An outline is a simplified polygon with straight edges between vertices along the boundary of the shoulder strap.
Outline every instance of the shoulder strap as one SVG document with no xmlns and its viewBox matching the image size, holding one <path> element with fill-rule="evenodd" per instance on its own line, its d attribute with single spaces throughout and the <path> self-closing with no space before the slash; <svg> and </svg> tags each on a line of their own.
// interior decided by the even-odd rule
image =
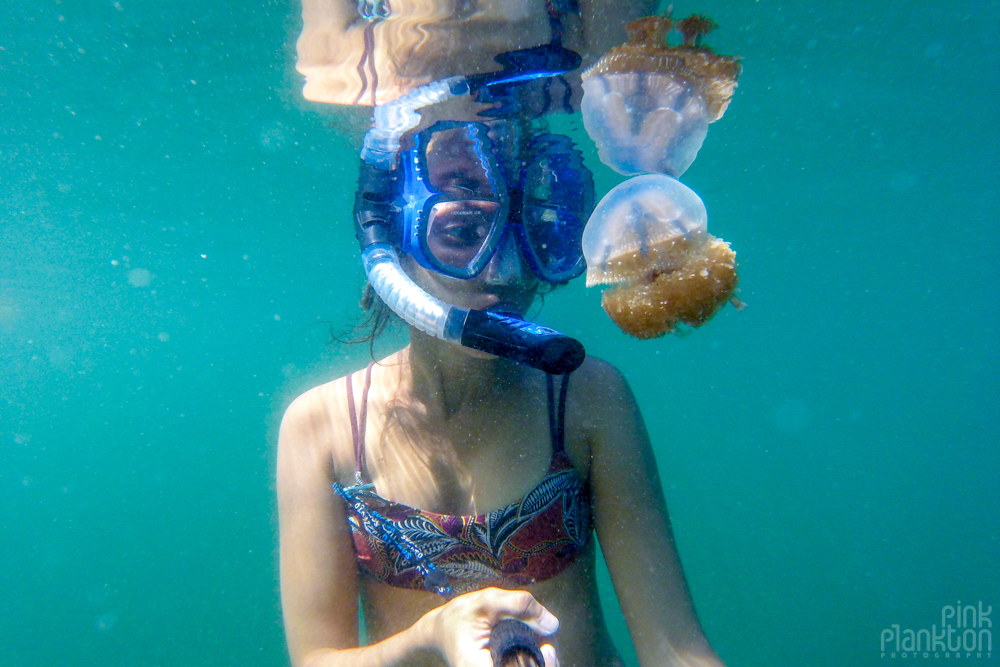
<svg viewBox="0 0 1000 667">
<path fill-rule="evenodd" d="M 554 455 L 563 451 L 565 446 L 565 412 L 569 378 L 569 374 L 561 375 L 562 379 L 557 407 L 554 398 L 554 378 L 550 373 L 547 377 L 547 388 L 550 431 Z"/>
<path fill-rule="evenodd" d="M 358 414 L 355 406 L 352 374 L 348 374 L 345 379 L 349 413 L 356 460 L 356 467 L 355 474 L 360 483 L 361 472 L 364 466 L 365 448 L 365 439 L 367 415 L 367 403 L 371 380 L 371 373 L 374 362 L 371 362 L 366 369 L 364 386 L 362 392 L 360 416 Z"/>
</svg>

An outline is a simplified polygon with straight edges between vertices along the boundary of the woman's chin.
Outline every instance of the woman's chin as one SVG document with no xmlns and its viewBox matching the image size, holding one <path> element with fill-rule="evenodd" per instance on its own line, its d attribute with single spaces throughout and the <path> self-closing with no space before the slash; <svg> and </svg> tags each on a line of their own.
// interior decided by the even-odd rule
<svg viewBox="0 0 1000 667">
<path fill-rule="evenodd" d="M 497 355 L 490 354 L 479 350 L 463 346 L 454 342 L 453 346 L 466 356 L 474 359 L 483 360 L 493 360 L 499 358 Z"/>
<path fill-rule="evenodd" d="M 538 289 L 538 280 L 532 279 L 501 285 L 486 284 L 481 276 L 468 280 L 450 277 L 430 271 L 420 266 L 408 255 L 404 255 L 401 262 L 405 271 L 415 283 L 434 297 L 446 303 L 463 308 L 516 314 L 522 318 L 532 304 Z"/>
</svg>

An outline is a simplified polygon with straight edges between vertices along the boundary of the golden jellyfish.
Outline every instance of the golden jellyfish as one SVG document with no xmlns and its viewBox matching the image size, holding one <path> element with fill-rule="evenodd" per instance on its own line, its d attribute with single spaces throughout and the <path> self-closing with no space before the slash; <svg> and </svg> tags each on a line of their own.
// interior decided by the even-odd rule
<svg viewBox="0 0 1000 667">
<path fill-rule="evenodd" d="M 628 42 L 611 50 L 582 75 L 584 94 L 581 110 L 585 127 L 598 146 L 600 159 L 614 170 L 626 175 L 655 172 L 679 177 L 693 162 L 707 134 L 708 125 L 722 117 L 736 88 L 741 68 L 738 58 L 718 55 L 701 43 L 701 37 L 717 26 L 704 16 L 692 16 L 676 23 L 668 16 L 651 16 L 627 23 Z M 668 46 L 666 38 L 673 27 L 683 36 L 679 46 Z"/>
<path fill-rule="evenodd" d="M 603 293 L 602 304 L 608 315 L 625 333 L 641 339 L 655 338 L 675 331 L 681 323 L 696 328 L 705 323 L 729 300 L 740 310 L 743 304 L 734 296 L 738 281 L 735 256 L 728 243 L 708 234 L 706 208 L 696 193 L 675 179 L 658 173 L 631 178 L 610 191 L 595 209 L 584 231 L 582 243 L 587 265 L 587 287 L 602 284 L 615 285 Z"/>
</svg>

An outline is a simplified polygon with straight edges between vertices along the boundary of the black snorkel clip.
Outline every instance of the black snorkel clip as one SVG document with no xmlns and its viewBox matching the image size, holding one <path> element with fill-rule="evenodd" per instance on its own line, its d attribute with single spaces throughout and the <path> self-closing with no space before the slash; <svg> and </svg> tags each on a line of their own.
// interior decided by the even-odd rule
<svg viewBox="0 0 1000 667">
<path fill-rule="evenodd" d="M 585 348 L 579 341 L 549 328 L 524 320 L 519 314 L 489 310 L 470 310 L 463 327 L 461 341 L 464 346 L 518 362 L 554 375 L 568 374 L 577 369 L 583 362 L 586 356 Z"/>
</svg>

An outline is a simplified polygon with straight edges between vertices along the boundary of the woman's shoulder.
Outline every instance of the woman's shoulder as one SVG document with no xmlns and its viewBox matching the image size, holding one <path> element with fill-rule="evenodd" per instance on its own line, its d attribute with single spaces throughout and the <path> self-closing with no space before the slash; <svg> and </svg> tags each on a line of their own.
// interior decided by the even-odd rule
<svg viewBox="0 0 1000 667">
<path fill-rule="evenodd" d="M 320 450 L 323 455 L 331 454 L 336 462 L 348 455 L 353 468 L 353 439 L 351 427 L 350 402 L 348 398 L 346 377 L 351 377 L 355 409 L 359 411 L 364 397 L 364 388 L 366 381 L 366 368 L 362 367 L 305 391 L 291 402 L 286 409 L 282 421 L 279 447 L 307 448 L 313 450 Z M 398 353 L 372 364 L 372 387 L 378 385 L 386 380 L 385 368 L 394 366 Z"/>
<path fill-rule="evenodd" d="M 337 398 L 344 399 L 345 395 L 345 387 L 344 378 L 340 377 L 311 388 L 298 396 L 289 404 L 285 410 L 281 428 L 294 427 L 306 427 L 331 418 L 330 407 L 339 402 Z"/>
<path fill-rule="evenodd" d="M 615 366 L 608 362 L 596 357 L 588 355 L 579 369 L 572 374 L 571 393 L 577 394 L 577 399 L 590 409 L 601 411 L 609 408 L 618 409 L 624 404 L 631 404 L 634 400 L 626 378 Z"/>
<path fill-rule="evenodd" d="M 353 451 L 345 376 L 341 376 L 306 390 L 293 400 L 286 408 L 282 419 L 279 440 L 279 449 L 296 451 L 311 458 L 318 456 L 328 460 L 330 456 L 336 462 Z M 355 396 L 360 397 L 361 386 L 355 386 Z M 354 370 L 350 374 L 357 381 L 359 370 Z M 363 384 L 363 369 L 360 370 Z"/>
<path fill-rule="evenodd" d="M 342 422 L 347 419 L 347 411 L 339 407 L 345 400 L 344 381 L 340 378 L 309 389 L 293 400 L 286 408 L 281 422 L 278 443 L 279 473 L 281 469 L 280 461 L 287 461 L 308 467 L 342 458 L 338 451 L 345 448 L 340 443 L 345 436 L 350 439 L 350 427 L 344 428 Z"/>
<path fill-rule="evenodd" d="M 283 422 L 300 423 L 314 423 L 318 420 L 330 420 L 349 419 L 346 378 L 350 377 L 356 403 L 361 400 L 365 382 L 366 367 L 362 366 L 354 369 L 346 374 L 313 387 L 302 393 L 289 404 L 285 411 Z M 374 362 L 368 366 L 372 369 L 372 382 L 377 383 L 380 369 L 395 365 L 399 352 Z"/>
<path fill-rule="evenodd" d="M 589 355 L 579 369 L 572 374 L 567 401 L 567 432 L 576 436 L 576 440 L 588 443 L 586 454 L 588 458 L 594 454 L 593 445 L 606 438 L 608 433 L 616 431 L 626 422 L 633 419 L 637 413 L 631 391 L 623 374 L 613 364 Z"/>
</svg>

